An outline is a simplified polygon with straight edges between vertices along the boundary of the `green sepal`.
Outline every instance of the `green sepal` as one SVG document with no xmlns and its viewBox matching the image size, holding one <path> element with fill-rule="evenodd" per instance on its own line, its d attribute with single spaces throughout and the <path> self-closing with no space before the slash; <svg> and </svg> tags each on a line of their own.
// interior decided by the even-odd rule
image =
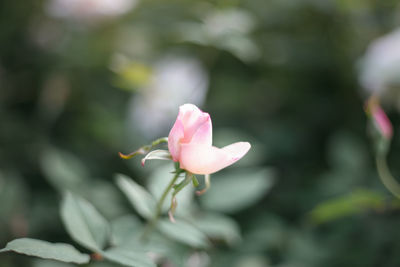
<svg viewBox="0 0 400 267">
<path fill-rule="evenodd" d="M 129 154 L 124 154 L 120 152 L 119 151 L 119 156 L 124 159 L 130 159 L 138 155 L 143 155 L 148 153 L 152 149 L 156 146 L 163 143 L 168 143 L 168 138 L 166 137 L 162 137 L 164 138 L 160 138 L 154 141 L 149 145 L 146 145 L 141 147 L 137 150 Z"/>
<path fill-rule="evenodd" d="M 188 184 L 189 184 L 192 179 L 194 176 L 193 174 L 186 172 L 185 179 L 181 182 L 178 184 L 173 186 L 174 192 L 173 194 L 175 194 L 179 192 L 181 190 Z"/>
<path fill-rule="evenodd" d="M 194 174 L 192 178 L 192 183 L 194 187 L 198 187 L 199 186 L 199 182 L 196 176 Z"/>
</svg>

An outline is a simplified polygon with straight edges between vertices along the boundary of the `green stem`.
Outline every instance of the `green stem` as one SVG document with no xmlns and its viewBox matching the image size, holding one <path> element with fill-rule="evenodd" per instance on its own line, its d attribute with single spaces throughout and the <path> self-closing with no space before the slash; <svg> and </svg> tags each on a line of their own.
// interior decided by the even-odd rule
<svg viewBox="0 0 400 267">
<path fill-rule="evenodd" d="M 398 198 L 400 198 L 400 185 L 397 180 L 393 177 L 389 169 L 387 164 L 386 157 L 383 155 L 377 155 L 376 160 L 377 168 L 379 176 L 381 180 L 384 185 L 392 194 Z"/>
<path fill-rule="evenodd" d="M 119 151 L 119 156 L 124 159 L 130 159 L 138 155 L 141 155 L 146 154 L 152 149 L 156 146 L 163 143 L 167 143 L 168 142 L 168 138 L 166 137 L 162 137 L 164 138 L 160 138 L 154 141 L 149 145 L 146 145 L 141 147 L 137 150 L 129 154 L 124 154 L 120 152 Z"/>
<path fill-rule="evenodd" d="M 168 137 L 163 137 L 161 138 L 160 138 L 152 142 L 151 145 L 153 147 L 159 144 L 164 143 L 168 143 Z"/>
<path fill-rule="evenodd" d="M 171 222 L 175 222 L 174 216 L 175 210 L 177 206 L 176 197 L 177 194 L 191 182 L 194 176 L 194 175 L 188 172 L 186 172 L 186 175 L 184 180 L 179 184 L 175 186 L 174 185 L 174 190 L 172 194 L 170 210 L 169 210 L 168 214 Z"/>
<path fill-rule="evenodd" d="M 173 178 L 168 185 L 164 191 L 160 199 L 157 204 L 156 208 L 156 212 L 153 218 L 147 225 L 142 236 L 142 240 L 145 240 L 151 231 L 152 231 L 161 215 L 162 211 L 162 207 L 165 200 L 169 192 L 173 187 L 176 181 L 181 173 L 178 169 Z"/>
</svg>

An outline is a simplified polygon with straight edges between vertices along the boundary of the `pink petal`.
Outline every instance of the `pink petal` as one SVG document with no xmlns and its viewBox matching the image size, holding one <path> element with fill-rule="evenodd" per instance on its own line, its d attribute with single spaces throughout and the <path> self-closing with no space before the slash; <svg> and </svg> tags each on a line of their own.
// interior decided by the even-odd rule
<svg viewBox="0 0 400 267">
<path fill-rule="evenodd" d="M 184 129 L 183 125 L 181 121 L 177 119 L 169 134 L 168 139 L 168 148 L 170 152 L 172 157 L 175 162 L 179 160 L 180 150 L 180 141 L 184 136 Z"/>
<path fill-rule="evenodd" d="M 373 117 L 378 128 L 383 136 L 388 139 L 391 139 L 393 134 L 393 130 L 392 125 L 389 119 L 386 114 L 380 106 L 377 106 L 372 112 Z"/>
<path fill-rule="evenodd" d="M 199 129 L 203 124 L 207 124 L 209 128 L 203 130 L 199 137 L 202 137 L 197 141 L 204 142 L 209 142 L 209 140 L 212 140 L 212 130 L 211 121 L 210 117 L 208 113 L 203 112 L 193 104 L 185 104 L 180 106 L 177 120 L 181 121 L 184 128 L 184 138 L 180 141 L 183 143 L 187 143 L 191 142 L 193 136 Z"/>
<path fill-rule="evenodd" d="M 224 147 L 221 149 L 225 151 L 236 158 L 235 162 L 236 161 L 243 157 L 249 150 L 251 147 L 251 145 L 247 142 L 238 142 Z"/>
<path fill-rule="evenodd" d="M 188 143 L 193 142 L 199 144 L 205 144 L 211 146 L 212 142 L 212 128 L 211 119 L 208 113 L 204 113 L 198 108 L 194 105 L 190 104 L 186 104 L 181 106 L 180 106 L 178 115 L 174 125 L 171 130 L 168 137 L 168 147 L 174 161 L 178 161 L 180 153 L 180 147 L 181 143 Z"/>
<path fill-rule="evenodd" d="M 247 153 L 251 146 L 248 142 L 238 142 L 225 147 L 221 149 L 213 146 L 209 146 L 200 144 L 181 144 L 180 167 L 192 173 L 197 174 L 210 174 L 218 171 L 234 163 L 244 156 Z"/>
<path fill-rule="evenodd" d="M 212 129 L 211 118 L 208 116 L 207 120 L 196 130 L 191 139 L 190 143 L 201 144 L 209 146 L 213 145 L 212 144 Z"/>
</svg>

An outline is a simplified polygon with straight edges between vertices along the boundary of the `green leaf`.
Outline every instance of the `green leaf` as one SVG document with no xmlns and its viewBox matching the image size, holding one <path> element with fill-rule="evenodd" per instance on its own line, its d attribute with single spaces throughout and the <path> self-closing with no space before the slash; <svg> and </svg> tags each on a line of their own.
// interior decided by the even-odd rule
<svg viewBox="0 0 400 267">
<path fill-rule="evenodd" d="M 97 179 L 92 181 L 85 192 L 81 195 L 85 198 L 96 207 L 99 212 L 106 218 L 112 219 L 123 215 L 129 213 L 129 209 L 124 204 L 125 198 L 118 189 L 113 184 L 108 181 L 102 181 Z"/>
<path fill-rule="evenodd" d="M 112 222 L 112 246 L 129 250 L 144 254 L 149 253 L 160 255 L 168 257 L 171 250 L 175 249 L 177 245 L 182 246 L 175 242 L 170 240 L 157 231 L 153 232 L 147 237 L 145 242 L 143 242 L 143 231 L 145 230 L 145 226 L 135 217 L 129 215 L 117 219 Z"/>
<path fill-rule="evenodd" d="M 118 186 L 121 190 L 127 197 L 133 206 L 139 214 L 145 218 L 150 219 L 155 211 L 156 203 L 153 197 L 141 186 L 136 183 L 131 179 L 127 176 L 122 174 L 116 174 L 116 182 Z"/>
<path fill-rule="evenodd" d="M 224 216 L 220 214 L 208 213 L 210 214 L 203 214 L 193 219 L 193 224 L 209 237 L 217 239 L 221 239 L 225 240 L 228 244 L 232 245 L 236 243 L 241 239 L 239 227 L 236 222 L 232 219 L 228 217 Z"/>
<path fill-rule="evenodd" d="M 98 252 L 105 246 L 108 240 L 110 231 L 108 223 L 102 216 L 90 203 L 83 199 L 70 193 L 66 193 L 64 196 L 61 207 L 61 217 L 66 228 L 71 237 L 78 243 L 90 250 Z"/>
<path fill-rule="evenodd" d="M 347 216 L 359 213 L 365 211 L 369 209 L 382 209 L 385 205 L 385 200 L 384 196 L 376 192 L 372 191 L 359 189 L 359 190 L 350 193 L 350 194 L 338 197 L 324 202 L 318 205 L 311 211 L 310 215 L 313 222 L 318 223 L 323 223 L 338 219 Z"/>
<path fill-rule="evenodd" d="M 4 249 L 0 250 L 0 252 L 14 251 L 14 252 L 31 256 L 34 256 L 46 259 L 59 260 L 57 261 L 70 262 L 81 264 L 88 263 L 90 259 L 89 255 L 81 253 L 72 246 L 68 244 L 60 243 L 50 243 L 45 241 L 27 238 L 20 238 L 12 241 L 8 243 Z"/>
<path fill-rule="evenodd" d="M 40 159 L 41 167 L 46 177 L 51 184 L 56 188 L 62 191 L 67 190 L 75 192 L 80 192 L 82 186 L 86 184 L 85 181 L 89 179 L 89 175 L 87 170 L 85 166 L 73 155 L 66 152 L 61 151 L 54 149 L 47 149 L 44 153 Z"/>
<path fill-rule="evenodd" d="M 177 220 L 174 224 L 168 220 L 162 220 L 158 223 L 158 227 L 161 232 L 170 238 L 190 246 L 198 248 L 204 248 L 209 246 L 209 243 L 205 234 L 198 229 L 194 226 L 182 220 Z"/>
<path fill-rule="evenodd" d="M 232 174 L 216 174 L 211 177 L 211 188 L 203 195 L 200 198 L 202 205 L 211 210 L 230 213 L 233 213 L 243 209 L 253 204 L 262 198 L 269 190 L 272 186 L 274 181 L 274 173 L 271 169 L 263 168 L 264 169 L 259 169 L 236 172 Z"/>
<path fill-rule="evenodd" d="M 110 261 L 115 262 L 121 264 L 125 266 L 136 267 L 156 267 L 156 264 L 152 261 L 150 259 L 145 253 L 135 252 L 131 250 L 133 249 L 121 248 L 113 248 L 103 252 L 102 253 L 103 256 Z"/>
<path fill-rule="evenodd" d="M 130 215 L 125 215 L 127 216 L 120 217 L 116 219 L 111 222 L 112 244 L 118 246 L 124 244 L 128 241 L 135 236 L 139 234 L 138 232 L 142 230 L 142 224 L 137 217 Z"/>
</svg>

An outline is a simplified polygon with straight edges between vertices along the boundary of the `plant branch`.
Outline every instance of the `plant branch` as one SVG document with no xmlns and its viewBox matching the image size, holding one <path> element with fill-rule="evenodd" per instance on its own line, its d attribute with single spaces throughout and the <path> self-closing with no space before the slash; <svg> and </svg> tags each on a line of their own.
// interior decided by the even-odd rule
<svg viewBox="0 0 400 267">
<path fill-rule="evenodd" d="M 389 169 L 387 163 L 386 157 L 383 155 L 377 155 L 376 160 L 378 174 L 381 180 L 384 185 L 392 194 L 398 198 L 400 198 L 400 185 L 398 181 L 394 178 Z"/>
<path fill-rule="evenodd" d="M 156 224 L 160 216 L 161 216 L 163 204 L 169 192 L 173 187 L 175 183 L 179 176 L 182 172 L 181 170 L 176 170 L 174 177 L 172 179 L 164 191 L 160 199 L 157 204 L 155 214 L 151 221 L 149 221 L 146 227 L 142 236 L 142 239 L 145 240 L 151 231 L 152 231 Z"/>
<path fill-rule="evenodd" d="M 154 141 L 149 145 L 146 145 L 141 147 L 137 150 L 129 154 L 124 154 L 120 152 L 119 151 L 119 156 L 124 159 L 130 159 L 138 155 L 142 155 L 146 154 L 152 149 L 156 146 L 163 143 L 167 143 L 168 142 L 168 138 L 166 137 L 162 137 L 164 138 L 160 138 Z"/>
</svg>

